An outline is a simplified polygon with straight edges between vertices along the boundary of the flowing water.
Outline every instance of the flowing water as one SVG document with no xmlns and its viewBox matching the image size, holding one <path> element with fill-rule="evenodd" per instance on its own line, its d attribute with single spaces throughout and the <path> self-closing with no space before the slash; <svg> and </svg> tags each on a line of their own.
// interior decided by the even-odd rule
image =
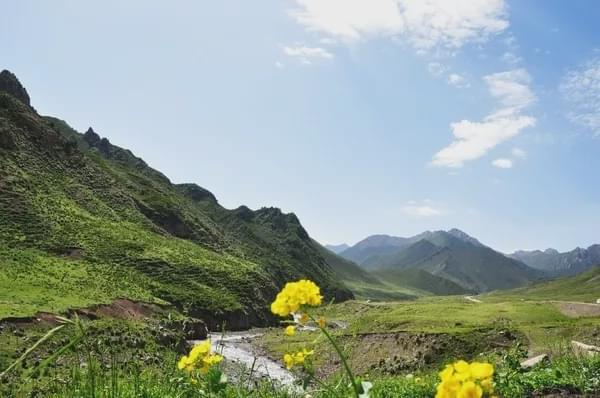
<svg viewBox="0 0 600 398">
<path fill-rule="evenodd" d="M 299 388 L 295 384 L 295 376 L 278 362 L 272 360 L 266 356 L 257 354 L 253 349 L 249 340 L 260 335 L 260 333 L 249 331 L 245 332 L 229 332 L 223 336 L 220 334 L 213 334 L 209 336 L 211 340 L 214 351 L 221 354 L 225 359 L 227 364 L 242 365 L 235 368 L 242 369 L 248 376 L 252 368 L 253 379 L 266 378 L 275 382 L 280 385 L 289 387 L 295 389 Z"/>
</svg>

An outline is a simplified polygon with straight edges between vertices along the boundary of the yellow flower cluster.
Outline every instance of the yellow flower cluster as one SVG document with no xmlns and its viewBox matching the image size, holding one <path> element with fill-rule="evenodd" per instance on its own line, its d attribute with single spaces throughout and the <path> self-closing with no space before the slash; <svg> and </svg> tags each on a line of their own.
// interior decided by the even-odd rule
<svg viewBox="0 0 600 398">
<path fill-rule="evenodd" d="M 314 355 L 314 350 L 308 350 L 304 349 L 293 354 L 286 353 L 283 358 L 285 365 L 288 370 L 292 368 L 293 366 L 298 365 L 304 364 L 305 360 L 310 356 Z"/>
<path fill-rule="evenodd" d="M 320 288 L 313 282 L 309 280 L 299 280 L 301 281 L 287 283 L 283 289 L 278 294 L 275 300 L 271 305 L 271 311 L 275 314 L 284 317 L 289 316 L 290 314 L 298 311 L 302 305 L 319 306 L 322 302 L 322 297 L 320 293 Z"/>
<path fill-rule="evenodd" d="M 468 363 L 465 361 L 461 360 L 446 366 L 444 370 L 439 373 L 441 380 L 437 387 L 437 392 L 435 398 L 480 398 L 484 396 L 484 393 L 489 394 L 493 394 L 493 381 L 494 367 L 488 363 L 476 362 Z"/>
<path fill-rule="evenodd" d="M 211 353 L 211 344 L 210 340 L 205 340 L 192 348 L 189 354 L 181 358 L 178 363 L 178 369 L 187 371 L 191 373 L 194 369 L 198 369 L 203 373 L 207 373 L 210 368 L 223 360 L 223 357 L 217 354 Z"/>
</svg>

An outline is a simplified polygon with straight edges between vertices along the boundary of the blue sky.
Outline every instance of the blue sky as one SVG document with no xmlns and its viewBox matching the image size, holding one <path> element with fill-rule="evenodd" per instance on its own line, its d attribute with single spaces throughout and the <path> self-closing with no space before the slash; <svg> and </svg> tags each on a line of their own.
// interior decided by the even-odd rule
<svg viewBox="0 0 600 398">
<path fill-rule="evenodd" d="M 552 247 L 565 250 L 600 242 L 600 30 L 600 5 L 597 1 L 393 0 L 184 1 L 108 1 L 98 2 L 25 0 L 5 3 L 0 18 L 0 68 L 10 69 L 23 81 L 38 112 L 63 118 L 81 132 L 91 126 L 114 143 L 130 149 L 177 182 L 195 182 L 213 191 L 223 206 L 276 206 L 296 213 L 313 238 L 325 243 L 353 243 L 374 232 L 406 236 L 428 229 L 460 228 L 501 251 Z"/>
</svg>

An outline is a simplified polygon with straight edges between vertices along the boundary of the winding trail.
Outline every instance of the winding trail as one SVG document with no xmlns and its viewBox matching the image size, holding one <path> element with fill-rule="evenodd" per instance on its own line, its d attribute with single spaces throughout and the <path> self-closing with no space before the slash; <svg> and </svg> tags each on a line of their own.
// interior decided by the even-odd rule
<svg viewBox="0 0 600 398">
<path fill-rule="evenodd" d="M 482 301 L 473 297 L 474 296 L 464 296 L 464 298 L 468 301 L 470 301 L 476 303 L 482 303 Z"/>
</svg>

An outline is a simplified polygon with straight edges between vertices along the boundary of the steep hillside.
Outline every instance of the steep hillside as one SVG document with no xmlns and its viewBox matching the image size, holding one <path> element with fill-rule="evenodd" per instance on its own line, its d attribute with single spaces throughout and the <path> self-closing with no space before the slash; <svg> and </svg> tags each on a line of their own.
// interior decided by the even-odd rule
<svg viewBox="0 0 600 398">
<path fill-rule="evenodd" d="M 517 259 L 534 268 L 545 271 L 554 276 L 565 276 L 574 275 L 583 272 L 592 267 L 600 264 L 600 244 L 590 246 L 586 249 L 579 247 L 571 251 L 561 253 L 554 249 L 548 249 L 544 251 L 537 250 L 533 251 L 520 251 L 510 254 L 510 257 Z"/>
<path fill-rule="evenodd" d="M 353 297 L 351 292 L 338 280 L 334 271 L 294 214 L 285 214 L 275 208 L 263 208 L 256 211 L 243 207 L 233 210 L 224 209 L 210 192 L 194 184 L 172 184 L 167 177 L 150 167 L 130 151 L 113 145 L 90 128 L 85 134 L 80 134 L 58 119 L 39 116 L 29 104 L 29 97 L 14 75 L 4 71 L 0 76 L 0 240 L 1 274 L 11 278 L 0 278 L 0 318 L 7 315 L 29 315 L 33 310 L 60 311 L 73 303 L 84 304 L 121 296 L 132 296 L 169 302 L 194 316 L 228 322 L 232 328 L 268 322 L 267 305 L 279 287 L 288 280 L 307 277 L 321 285 L 327 297 L 342 300 Z M 66 297 L 51 299 L 58 292 L 66 292 Z"/>
</svg>

